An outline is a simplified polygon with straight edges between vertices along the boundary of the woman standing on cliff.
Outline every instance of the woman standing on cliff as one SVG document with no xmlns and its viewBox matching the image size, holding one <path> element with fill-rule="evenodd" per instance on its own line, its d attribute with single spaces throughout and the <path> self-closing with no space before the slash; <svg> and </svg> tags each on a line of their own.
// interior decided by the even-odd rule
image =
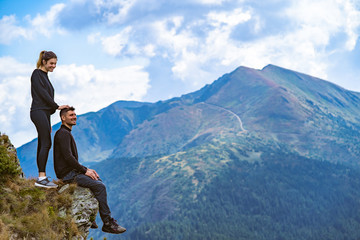
<svg viewBox="0 0 360 240">
<path fill-rule="evenodd" d="M 51 128 L 50 117 L 57 109 L 60 110 L 69 107 L 68 105 L 59 106 L 54 100 L 54 89 L 48 77 L 48 72 L 53 72 L 57 63 L 57 55 L 51 51 L 41 51 L 37 64 L 37 68 L 33 72 L 31 78 L 31 87 L 32 103 L 30 113 L 30 118 L 36 127 L 38 135 L 37 160 L 37 164 L 39 173 L 39 176 L 34 186 L 49 188 L 57 188 L 56 184 L 52 183 L 46 175 L 46 165 L 48 158 L 49 151 L 51 147 Z"/>
</svg>

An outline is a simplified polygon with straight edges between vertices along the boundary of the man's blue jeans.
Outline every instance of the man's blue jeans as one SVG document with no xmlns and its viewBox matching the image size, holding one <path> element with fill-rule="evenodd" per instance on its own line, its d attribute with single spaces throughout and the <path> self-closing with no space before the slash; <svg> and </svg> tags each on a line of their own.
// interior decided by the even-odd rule
<svg viewBox="0 0 360 240">
<path fill-rule="evenodd" d="M 86 188 L 88 188 L 92 191 L 99 203 L 99 210 L 100 216 L 102 220 L 104 223 L 110 220 L 111 216 L 111 214 L 107 201 L 107 195 L 106 188 L 104 184 L 101 180 L 102 179 L 96 180 L 95 180 L 81 173 L 79 173 L 74 170 L 70 172 L 62 179 L 64 183 L 76 182 L 78 186 Z"/>
</svg>

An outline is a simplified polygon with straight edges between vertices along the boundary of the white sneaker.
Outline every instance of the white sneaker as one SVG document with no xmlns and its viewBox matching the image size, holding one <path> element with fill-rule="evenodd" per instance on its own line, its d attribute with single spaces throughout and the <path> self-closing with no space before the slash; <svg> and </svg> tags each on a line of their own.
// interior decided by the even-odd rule
<svg viewBox="0 0 360 240">
<path fill-rule="evenodd" d="M 39 187 L 48 188 L 56 188 L 59 186 L 53 183 L 49 180 L 49 177 L 44 178 L 46 179 L 40 180 L 39 179 L 35 182 L 35 186 Z"/>
</svg>

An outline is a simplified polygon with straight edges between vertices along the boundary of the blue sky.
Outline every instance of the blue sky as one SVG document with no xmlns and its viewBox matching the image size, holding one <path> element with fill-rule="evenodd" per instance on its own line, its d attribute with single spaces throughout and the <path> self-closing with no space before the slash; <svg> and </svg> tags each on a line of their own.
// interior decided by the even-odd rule
<svg viewBox="0 0 360 240">
<path fill-rule="evenodd" d="M 158 101 L 181 95 L 198 89 L 240 66 L 244 66 L 260 69 L 269 64 L 273 64 L 312 75 L 335 83 L 347 89 L 360 91 L 360 44 L 359 40 L 360 26 L 360 1 L 350 0 L 190 0 L 177 1 L 169 0 L 49 0 L 45 1 L 11 0 L 0 0 L 0 131 L 9 135 L 14 145 L 18 147 L 36 137 L 35 128 L 29 119 L 29 108 L 31 103 L 30 88 L 30 76 L 35 67 L 40 50 L 53 50 L 58 56 L 58 66 L 49 76 L 55 88 L 55 98 L 58 104 L 75 105 L 78 114 L 98 110 L 118 100 Z M 60 121 L 56 113 L 52 118 L 52 124 Z"/>
</svg>

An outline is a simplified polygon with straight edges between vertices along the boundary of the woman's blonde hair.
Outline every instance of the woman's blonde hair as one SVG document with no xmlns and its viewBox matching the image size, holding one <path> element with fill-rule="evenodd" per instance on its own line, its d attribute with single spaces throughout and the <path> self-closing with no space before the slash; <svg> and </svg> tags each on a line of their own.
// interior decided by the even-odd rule
<svg viewBox="0 0 360 240">
<path fill-rule="evenodd" d="M 45 63 L 50 59 L 55 58 L 57 59 L 57 57 L 55 53 L 51 51 L 46 51 L 44 50 L 40 52 L 39 58 L 37 62 L 37 68 L 41 68 L 39 67 L 43 65 L 43 61 L 44 59 Z"/>
</svg>

